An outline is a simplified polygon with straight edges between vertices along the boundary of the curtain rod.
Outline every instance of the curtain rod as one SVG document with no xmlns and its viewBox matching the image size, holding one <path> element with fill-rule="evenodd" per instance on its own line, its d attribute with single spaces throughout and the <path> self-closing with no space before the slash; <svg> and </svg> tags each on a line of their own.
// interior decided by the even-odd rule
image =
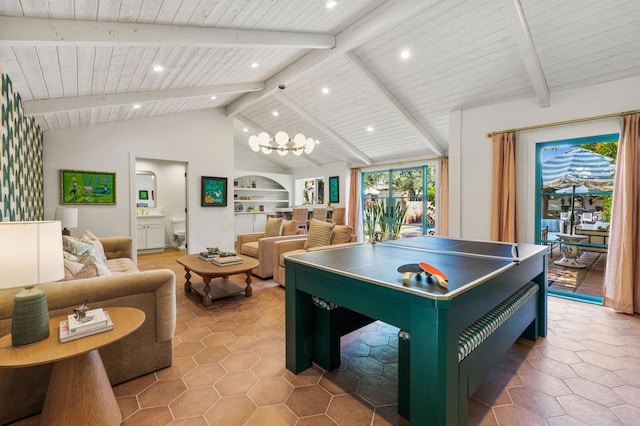
<svg viewBox="0 0 640 426">
<path fill-rule="evenodd" d="M 363 170 L 367 170 L 367 169 L 398 165 L 397 166 L 401 167 L 411 167 L 412 164 L 419 163 L 423 163 L 426 161 L 434 161 L 442 159 L 448 159 L 448 156 L 438 156 L 436 157 L 423 158 L 414 160 L 405 159 L 407 160 L 401 160 L 384 163 L 376 163 L 369 165 L 362 166 L 350 167 L 351 169 L 356 168 Z"/>
<path fill-rule="evenodd" d="M 640 110 L 634 110 L 632 111 L 622 112 L 576 119 L 564 121 L 529 126 L 512 129 L 491 132 L 486 134 L 486 138 L 490 138 L 496 134 L 514 132 L 518 132 L 531 130 L 543 128 L 559 126 L 591 121 L 619 117 L 627 115 L 640 113 Z"/>
</svg>

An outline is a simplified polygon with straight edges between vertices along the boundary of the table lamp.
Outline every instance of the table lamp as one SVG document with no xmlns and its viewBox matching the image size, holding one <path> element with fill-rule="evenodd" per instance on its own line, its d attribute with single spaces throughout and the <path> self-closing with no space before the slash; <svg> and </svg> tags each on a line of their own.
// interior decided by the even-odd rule
<svg viewBox="0 0 640 426">
<path fill-rule="evenodd" d="M 45 339 L 49 336 L 49 325 L 48 308 L 44 291 L 34 288 L 38 284 L 59 280 L 64 277 L 64 269 L 62 248 L 61 227 L 60 222 L 54 221 L 44 221 L 40 222 L 0 222 L 0 272 L 0 289 L 26 287 L 16 295 L 14 301 L 12 323 L 12 346 L 24 346 Z"/>
<path fill-rule="evenodd" d="M 67 228 L 76 228 L 78 223 L 78 209 L 74 208 L 56 207 L 56 211 L 55 213 L 54 220 L 61 222 L 62 229 L 62 235 L 70 236 L 70 230 Z"/>
</svg>

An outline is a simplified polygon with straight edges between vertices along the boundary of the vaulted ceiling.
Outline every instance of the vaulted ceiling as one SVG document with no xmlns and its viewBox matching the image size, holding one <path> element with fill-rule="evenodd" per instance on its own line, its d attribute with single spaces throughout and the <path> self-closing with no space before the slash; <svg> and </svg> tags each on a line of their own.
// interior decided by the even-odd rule
<svg viewBox="0 0 640 426">
<path fill-rule="evenodd" d="M 340 160 L 359 165 L 446 155 L 448 151 L 449 113 L 453 110 L 528 97 L 543 107 L 552 104 L 554 92 L 640 75 L 640 0 L 624 0 L 340 0 L 330 9 L 325 0 L 0 0 L 0 67 L 9 74 L 28 114 L 33 115 L 44 130 L 62 129 L 222 106 L 234 120 L 234 137 L 237 149 L 248 150 L 248 136 L 261 131 L 301 133 L 320 142 L 310 155 L 280 157 L 272 153 L 269 159 L 286 168 L 315 166 Z M 159 64 L 165 69 L 157 72 L 152 69 Z"/>
</svg>

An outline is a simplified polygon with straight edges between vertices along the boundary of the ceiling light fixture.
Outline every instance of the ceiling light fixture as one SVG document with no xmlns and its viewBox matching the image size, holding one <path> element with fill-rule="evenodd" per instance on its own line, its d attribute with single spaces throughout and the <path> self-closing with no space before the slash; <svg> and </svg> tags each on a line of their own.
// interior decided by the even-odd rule
<svg viewBox="0 0 640 426">
<path fill-rule="evenodd" d="M 400 55 L 402 59 L 408 59 L 410 56 L 410 51 L 406 49 L 402 51 Z"/>
<path fill-rule="evenodd" d="M 165 68 L 161 65 L 156 65 L 153 67 L 153 71 L 158 73 L 164 71 Z"/>
<path fill-rule="evenodd" d="M 216 100 L 217 98 L 217 96 L 212 96 L 211 95 L 210 100 Z"/>
<path fill-rule="evenodd" d="M 140 104 L 134 104 L 133 107 L 134 109 L 138 109 L 142 107 L 141 106 Z"/>
<path fill-rule="evenodd" d="M 322 93 L 326 95 L 329 94 L 330 90 L 329 88 L 325 87 L 322 88 Z"/>
<path fill-rule="evenodd" d="M 303 134 L 299 133 L 292 138 L 284 131 L 278 131 L 273 138 L 266 132 L 262 132 L 257 135 L 250 136 L 248 142 L 251 149 L 255 152 L 261 151 L 265 154 L 269 155 L 272 151 L 276 151 L 280 156 L 284 156 L 291 152 L 298 157 L 304 152 L 310 155 L 318 141 L 311 138 L 306 138 Z M 287 87 L 284 85 L 279 85 L 279 90 L 283 90 Z M 273 111 L 273 115 L 277 116 L 277 111 Z"/>
<path fill-rule="evenodd" d="M 326 8 L 331 9 L 335 7 L 338 3 L 336 0 L 328 0 L 326 4 Z"/>
<path fill-rule="evenodd" d="M 373 127 L 369 126 L 366 128 L 367 132 L 373 132 L 374 128 L 373 130 Z"/>
<path fill-rule="evenodd" d="M 251 64 L 251 65 L 252 68 L 256 68 L 260 65 L 256 62 L 255 62 Z"/>
</svg>

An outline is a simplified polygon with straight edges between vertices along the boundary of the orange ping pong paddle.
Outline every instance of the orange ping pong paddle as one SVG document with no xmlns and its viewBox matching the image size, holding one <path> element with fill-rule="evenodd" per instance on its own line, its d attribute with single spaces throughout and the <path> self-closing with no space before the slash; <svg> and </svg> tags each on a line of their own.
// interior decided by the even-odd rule
<svg viewBox="0 0 640 426">
<path fill-rule="evenodd" d="M 420 262 L 419 265 L 428 275 L 433 276 L 436 281 L 440 286 L 444 288 L 448 288 L 448 278 L 445 274 L 435 267 L 425 262 Z"/>
</svg>

